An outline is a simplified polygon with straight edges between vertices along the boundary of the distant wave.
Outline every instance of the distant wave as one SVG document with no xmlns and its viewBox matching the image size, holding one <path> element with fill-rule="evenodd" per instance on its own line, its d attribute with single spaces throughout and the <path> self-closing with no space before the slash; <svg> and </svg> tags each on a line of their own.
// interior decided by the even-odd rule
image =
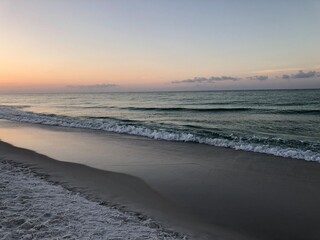
<svg viewBox="0 0 320 240">
<path fill-rule="evenodd" d="M 304 106 L 310 104 L 308 103 L 299 103 L 295 102 L 297 103 L 272 103 L 272 105 L 277 106 Z"/>
<path fill-rule="evenodd" d="M 117 109 L 135 111 L 151 111 L 170 112 L 174 112 L 172 111 L 181 112 L 225 112 L 244 111 L 248 111 L 253 109 L 247 108 L 198 108 L 194 108 L 174 107 L 170 108 L 166 107 L 126 107 L 106 106 L 90 106 L 88 107 L 82 107 L 80 108 L 93 109 Z"/>
<path fill-rule="evenodd" d="M 283 109 L 261 108 L 240 107 L 226 108 L 197 108 L 175 107 L 128 107 L 106 106 L 89 106 L 87 107 L 81 107 L 79 108 L 92 109 L 116 109 L 134 111 L 142 111 L 165 112 L 202 112 L 212 113 L 245 112 L 253 112 L 263 114 L 305 114 L 316 115 L 320 114 L 320 109 Z"/>
<path fill-rule="evenodd" d="M 110 109 L 119 108 L 115 106 L 103 106 L 97 105 L 99 106 L 82 106 L 77 108 L 88 109 Z"/>
<path fill-rule="evenodd" d="M 192 106 L 190 105 L 206 106 L 222 105 L 231 105 L 239 102 L 185 102 L 183 103 L 182 103 L 176 105 L 181 105 L 186 106 L 184 105 L 188 105 Z"/>
<path fill-rule="evenodd" d="M 316 115 L 320 114 L 320 109 L 301 109 L 299 110 L 286 110 L 278 111 L 279 113 L 290 114 L 311 114 Z"/>
<path fill-rule="evenodd" d="M 270 154 L 278 156 L 294 158 L 320 162 L 320 154 L 318 151 L 304 150 L 297 147 L 276 146 L 268 143 L 268 141 L 264 139 L 263 143 L 257 143 L 257 139 L 253 136 L 247 139 L 235 137 L 231 138 L 224 138 L 223 136 L 217 135 L 217 137 L 201 135 L 183 130 L 168 127 L 168 128 L 159 127 L 141 122 L 136 122 L 129 120 L 124 121 L 115 119 L 107 118 L 74 117 L 72 117 L 50 114 L 40 114 L 26 111 L 13 107 L 6 107 L 0 106 L 0 118 L 15 121 L 47 125 L 74 128 L 81 128 L 128 134 L 142 136 L 156 139 L 160 139 L 170 141 L 192 142 L 211 145 L 221 147 L 227 147 L 240 150 Z"/>
<path fill-rule="evenodd" d="M 185 108 L 177 107 L 169 108 L 151 107 L 128 107 L 124 108 L 121 109 L 124 109 L 140 111 L 177 111 L 198 112 L 225 112 L 244 111 L 248 111 L 252 109 L 248 108 Z"/>
</svg>

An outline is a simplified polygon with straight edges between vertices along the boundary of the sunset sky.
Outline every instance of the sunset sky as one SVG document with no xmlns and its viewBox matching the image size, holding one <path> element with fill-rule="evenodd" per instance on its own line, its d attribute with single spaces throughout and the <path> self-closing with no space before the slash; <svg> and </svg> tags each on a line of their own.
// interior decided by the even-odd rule
<svg viewBox="0 0 320 240">
<path fill-rule="evenodd" d="M 247 0 L 210 0 L 194 1 L 182 0 L 161 1 L 143 0 L 111 0 L 107 1 L 97 0 L 83 1 L 77 0 L 0 0 L 0 92 L 93 91 L 201 90 L 287 88 L 320 88 L 320 0 L 306 0 L 302 1 L 288 0 L 251 1 Z"/>
</svg>

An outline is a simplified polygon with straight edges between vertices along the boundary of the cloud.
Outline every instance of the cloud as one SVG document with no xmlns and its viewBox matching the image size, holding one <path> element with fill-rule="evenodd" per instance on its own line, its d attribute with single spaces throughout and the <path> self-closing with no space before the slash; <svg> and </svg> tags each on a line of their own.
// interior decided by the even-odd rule
<svg viewBox="0 0 320 240">
<path fill-rule="evenodd" d="M 282 79 L 290 79 L 290 75 L 284 74 L 283 76 L 282 74 Z"/>
<path fill-rule="evenodd" d="M 305 71 L 300 70 L 298 73 L 289 75 L 285 74 L 286 75 L 282 75 L 282 79 L 293 79 L 310 78 L 319 77 L 320 75 L 320 73 L 315 71 L 303 72 Z"/>
<path fill-rule="evenodd" d="M 191 79 L 179 80 L 171 81 L 172 84 L 198 84 L 198 85 L 206 83 L 212 83 L 226 81 L 237 81 L 242 79 L 246 79 L 256 81 L 262 81 L 260 82 L 266 81 L 270 79 L 272 80 L 277 79 L 294 79 L 311 78 L 320 77 L 320 72 L 314 71 L 305 71 L 301 70 L 293 74 L 285 74 L 278 76 L 271 75 L 270 77 L 267 75 L 257 75 L 246 77 L 240 78 L 242 77 L 221 76 L 222 77 L 213 76 L 208 78 L 204 77 L 196 77 Z"/>
<path fill-rule="evenodd" d="M 266 75 L 256 75 L 258 76 L 247 77 L 247 79 L 254 80 L 264 81 L 268 79 L 269 77 Z"/>
<path fill-rule="evenodd" d="M 111 90 L 109 89 L 119 86 L 115 84 L 94 84 L 92 85 L 68 85 L 66 86 L 67 88 L 79 91 L 102 91 Z"/>
<path fill-rule="evenodd" d="M 314 77 L 316 76 L 316 72 L 315 71 L 311 71 L 304 73 L 306 72 L 300 71 L 296 74 L 292 75 L 293 78 L 309 78 Z"/>
<path fill-rule="evenodd" d="M 213 76 L 209 78 L 201 77 L 196 77 L 192 79 L 180 80 L 172 81 L 171 83 L 175 84 L 186 83 L 213 83 L 219 81 L 236 81 L 240 79 L 240 78 L 228 76 L 224 76 L 218 77 Z"/>
</svg>

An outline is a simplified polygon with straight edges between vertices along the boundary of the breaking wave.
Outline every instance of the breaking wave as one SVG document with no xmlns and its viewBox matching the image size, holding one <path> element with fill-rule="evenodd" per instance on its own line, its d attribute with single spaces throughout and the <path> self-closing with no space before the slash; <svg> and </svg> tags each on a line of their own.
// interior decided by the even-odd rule
<svg viewBox="0 0 320 240">
<path fill-rule="evenodd" d="M 99 130 L 111 132 L 142 136 L 155 139 L 171 141 L 191 142 L 216 146 L 221 147 L 226 147 L 240 150 L 263 153 L 279 156 L 320 162 L 320 153 L 315 150 L 306 149 L 296 144 L 287 145 L 283 144 L 286 140 L 278 139 L 259 138 L 254 136 L 245 138 L 234 136 L 224 136 L 220 134 L 202 134 L 198 132 L 189 131 L 188 129 L 179 129 L 172 126 L 157 125 L 148 123 L 128 120 L 123 120 L 110 118 L 82 117 L 73 117 L 51 114 L 43 114 L 24 111 L 19 108 L 8 106 L 0 106 L 0 118 L 8 120 L 29 123 L 72 128 L 77 128 Z M 303 146 L 307 143 L 300 141 Z M 281 142 L 280 146 L 275 143 Z"/>
</svg>

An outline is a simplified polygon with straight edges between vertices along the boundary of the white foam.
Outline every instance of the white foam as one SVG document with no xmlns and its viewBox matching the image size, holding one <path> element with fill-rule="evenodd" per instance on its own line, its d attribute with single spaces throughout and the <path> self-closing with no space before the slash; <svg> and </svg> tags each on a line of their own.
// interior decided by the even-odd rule
<svg viewBox="0 0 320 240">
<path fill-rule="evenodd" d="M 83 197 L 67 190 L 58 185 L 54 185 L 35 175 L 27 168 L 13 166 L 12 163 L 1 161 L 0 166 L 0 239 L 115 239 L 187 239 L 187 237 L 171 231 L 166 231 L 150 219 L 142 220 L 132 214 L 122 212 L 114 208 L 103 206 L 96 202 L 90 201 Z"/>
<path fill-rule="evenodd" d="M 170 141 L 194 142 L 221 147 L 226 147 L 240 150 L 263 153 L 279 156 L 320 162 L 320 153 L 308 150 L 304 150 L 295 148 L 279 146 L 275 146 L 264 144 L 249 143 L 238 139 L 231 140 L 219 138 L 214 138 L 199 136 L 189 133 L 168 130 L 157 128 L 153 129 L 150 127 L 134 125 L 111 119 L 99 119 L 75 118 L 63 116 L 39 114 L 31 112 L 23 111 L 14 107 L 0 106 L 0 118 L 15 121 L 32 123 L 37 124 L 50 125 L 74 128 L 82 128 L 129 134 Z"/>
</svg>

